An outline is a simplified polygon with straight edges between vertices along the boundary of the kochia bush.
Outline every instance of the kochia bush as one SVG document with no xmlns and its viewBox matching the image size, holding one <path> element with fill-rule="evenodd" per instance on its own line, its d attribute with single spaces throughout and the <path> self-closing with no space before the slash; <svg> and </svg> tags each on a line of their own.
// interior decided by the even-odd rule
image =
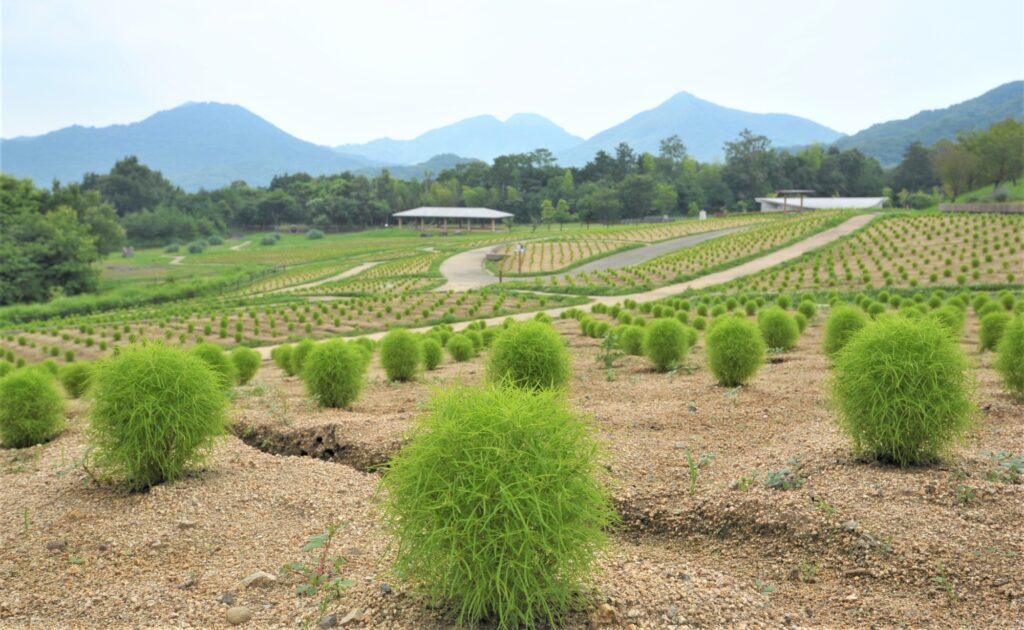
<svg viewBox="0 0 1024 630">
<path fill-rule="evenodd" d="M 683 324 L 673 318 L 662 318 L 651 321 L 644 329 L 643 349 L 646 356 L 652 363 L 657 371 L 663 372 L 673 368 L 679 364 L 685 356 L 689 348 L 689 337 Z"/>
<path fill-rule="evenodd" d="M 493 345 L 487 365 L 487 378 L 492 382 L 501 382 L 517 387 L 529 389 L 561 388 L 567 384 L 571 373 L 570 358 L 562 338 L 549 324 L 532 321 L 512 325 L 497 338 Z"/>
<path fill-rule="evenodd" d="M 423 339 L 421 344 L 423 352 L 424 367 L 428 370 L 432 370 L 436 369 L 443 359 L 443 349 L 439 340 L 432 336 L 428 336 Z"/>
<path fill-rule="evenodd" d="M 303 376 L 308 394 L 322 407 L 341 408 L 347 407 L 356 400 L 364 385 L 367 366 L 367 354 L 355 344 L 335 339 L 318 344 L 308 355 Z"/>
<path fill-rule="evenodd" d="M 562 625 L 564 615 L 580 604 L 600 549 L 606 544 L 605 530 L 614 520 L 607 493 L 599 481 L 599 450 L 590 430 L 569 408 L 562 394 L 554 390 L 531 391 L 493 384 L 481 388 L 455 388 L 438 393 L 428 404 L 426 416 L 414 430 L 410 441 L 390 463 L 382 479 L 385 521 L 397 542 L 396 572 L 420 587 L 430 599 L 451 604 L 460 625 L 486 621 L 502 629 Z"/>
<path fill-rule="evenodd" d="M 46 371 L 35 368 L 23 368 L 12 371 L 0 379 L 0 443 L 7 447 L 21 448 L 49 441 L 63 430 L 65 419 L 65 403 L 52 377 Z"/>
<path fill-rule="evenodd" d="M 714 324 L 707 334 L 705 341 L 708 366 L 719 383 L 724 386 L 733 387 L 746 383 L 757 371 L 764 362 L 767 348 L 757 325 L 750 321 L 739 317 L 724 317 Z"/>
<path fill-rule="evenodd" d="M 825 325 L 825 332 L 824 349 L 827 355 L 833 356 L 843 348 L 852 336 L 868 324 L 869 320 L 866 314 L 858 307 L 846 304 L 840 304 L 833 309 Z"/>
<path fill-rule="evenodd" d="M 118 355 L 97 363 L 93 377 L 92 392 L 95 401 L 90 414 L 90 442 L 95 448 L 92 455 L 96 468 L 123 480 L 131 487 L 140 489 L 181 477 L 188 466 L 201 462 L 207 457 L 217 437 L 225 433 L 228 400 L 223 391 L 219 376 L 206 362 L 192 354 L 157 343 L 145 343 L 122 347 Z"/>
<path fill-rule="evenodd" d="M 795 346 L 800 334 L 799 328 L 795 319 L 780 307 L 771 307 L 760 312 L 758 316 L 758 323 L 763 339 L 769 348 L 776 348 L 784 350 L 790 350 Z"/>
<path fill-rule="evenodd" d="M 235 367 L 238 378 L 238 383 L 243 385 L 249 382 L 258 370 L 262 362 L 262 358 L 259 352 L 250 348 L 243 346 L 238 346 L 231 351 L 230 358 Z"/>
<path fill-rule="evenodd" d="M 1010 314 L 1004 311 L 995 311 L 981 317 L 980 340 L 981 350 L 995 350 L 997 347 L 1006 326 L 1012 318 Z"/>
<path fill-rule="evenodd" d="M 220 346 L 209 343 L 201 343 L 192 347 L 189 352 L 206 363 L 218 377 L 218 381 L 225 390 L 231 390 L 237 382 L 238 375 L 234 365 Z"/>
<path fill-rule="evenodd" d="M 58 373 L 58 378 L 69 396 L 73 398 L 80 398 L 85 392 L 88 387 L 93 368 L 92 364 L 83 362 L 75 362 L 61 367 Z"/>
<path fill-rule="evenodd" d="M 454 360 L 457 362 L 462 362 L 467 361 L 475 355 L 475 351 L 471 340 L 461 333 L 456 333 L 451 336 L 446 343 L 446 347 Z"/>
<path fill-rule="evenodd" d="M 865 451 L 902 466 L 932 461 L 948 450 L 952 443 L 970 428 L 973 409 L 969 394 L 968 361 L 958 345 L 940 323 L 930 318 L 909 319 L 901 317 L 889 317 L 869 325 L 856 334 L 837 355 L 832 389 L 844 431 L 850 435 L 858 452 Z"/>
<path fill-rule="evenodd" d="M 630 355 L 639 356 L 643 354 L 643 342 L 645 334 L 645 328 L 632 325 L 623 326 L 619 336 L 619 346 L 623 352 Z"/>
<path fill-rule="evenodd" d="M 1019 395 L 1024 396 L 1024 313 L 1013 318 L 1004 329 L 998 347 L 998 355 L 995 363 L 995 367 L 1002 377 L 1007 389 Z"/>
<path fill-rule="evenodd" d="M 423 351 L 419 339 L 412 333 L 405 329 L 397 328 L 389 331 L 382 339 L 380 343 L 380 353 L 381 363 L 389 380 L 394 381 L 409 381 L 415 378 L 423 361 Z"/>
</svg>

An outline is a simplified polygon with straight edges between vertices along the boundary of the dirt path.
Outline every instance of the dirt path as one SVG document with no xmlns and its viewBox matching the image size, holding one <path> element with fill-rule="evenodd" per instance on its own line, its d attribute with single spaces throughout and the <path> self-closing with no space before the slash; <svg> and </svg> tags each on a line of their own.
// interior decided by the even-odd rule
<svg viewBox="0 0 1024 630">
<path fill-rule="evenodd" d="M 588 304 L 602 303 L 607 304 L 621 303 L 624 299 L 632 299 L 638 301 L 648 301 L 676 295 L 690 289 L 699 289 L 723 283 L 758 272 L 800 256 L 808 252 L 828 244 L 861 228 L 875 218 L 875 213 L 855 216 L 841 224 L 774 252 L 729 269 L 681 283 L 670 285 L 649 291 L 635 294 L 596 297 L 591 299 Z M 488 326 L 497 325 L 509 318 L 519 321 L 533 319 L 539 311 L 532 311 L 512 315 L 489 318 L 484 320 Z M 571 308 L 580 308 L 583 304 L 540 311 L 554 317 Z M 274 345 L 256 348 L 265 360 L 269 358 Z M 452 324 L 454 330 L 459 331 L 468 326 L 472 321 L 464 321 Z M 361 335 L 374 340 L 382 338 L 386 331 Z M 410 328 L 413 332 L 426 332 L 431 327 Z"/>
<path fill-rule="evenodd" d="M 250 244 L 251 243 L 250 239 L 245 241 L 237 245 L 235 245 L 229 248 L 232 251 L 239 251 L 244 247 Z"/>
<path fill-rule="evenodd" d="M 357 275 L 379 264 L 379 262 L 367 262 L 335 275 L 315 281 L 302 284 L 285 287 L 266 292 L 265 294 L 271 294 L 291 291 L 299 289 L 306 289 L 337 281 Z"/>
<path fill-rule="evenodd" d="M 180 255 L 175 257 L 171 260 L 169 264 L 172 265 L 180 265 L 182 264 L 185 257 L 184 255 Z"/>
</svg>

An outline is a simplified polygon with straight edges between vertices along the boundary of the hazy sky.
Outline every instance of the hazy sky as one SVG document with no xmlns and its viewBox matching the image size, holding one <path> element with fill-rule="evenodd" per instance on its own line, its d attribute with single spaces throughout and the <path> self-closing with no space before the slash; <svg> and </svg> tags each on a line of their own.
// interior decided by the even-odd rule
<svg viewBox="0 0 1024 630">
<path fill-rule="evenodd" d="M 1024 75 L 1024 3 L 1019 0 L 861 0 L 668 2 L 583 0 L 448 1 L 74 0 L 2 0 L 2 79 L 0 136 L 36 135 L 71 124 L 100 125 L 131 122 L 190 100 L 239 103 L 294 135 L 321 144 L 360 142 L 383 136 L 406 138 L 469 116 L 490 113 L 503 119 L 516 112 L 539 113 L 585 138 L 684 90 L 716 103 L 755 112 L 784 112 L 804 116 L 848 134 L 882 121 L 957 102 Z"/>
</svg>

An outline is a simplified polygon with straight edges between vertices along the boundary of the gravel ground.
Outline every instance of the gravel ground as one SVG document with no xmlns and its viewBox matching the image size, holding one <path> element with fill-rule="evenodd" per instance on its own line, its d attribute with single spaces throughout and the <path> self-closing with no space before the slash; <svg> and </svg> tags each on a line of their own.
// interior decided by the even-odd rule
<svg viewBox="0 0 1024 630">
<path fill-rule="evenodd" d="M 986 480 L 994 465 L 984 451 L 1024 452 L 1024 405 L 1001 392 L 988 355 L 977 354 L 976 322 L 970 317 L 965 344 L 978 373 L 978 431 L 942 466 L 901 470 L 858 461 L 834 426 L 825 395 L 827 364 L 820 350 L 821 324 L 811 325 L 794 351 L 775 357 L 748 386 L 734 391 L 715 386 L 703 366 L 700 344 L 676 375 L 653 374 L 642 358 L 626 357 L 614 369 L 614 382 L 595 360 L 597 341 L 579 336 L 574 320 L 556 323 L 572 346 L 576 368 L 570 394 L 574 406 L 590 414 L 607 446 L 609 478 L 623 520 L 602 563 L 592 607 L 570 618 L 569 627 L 1020 627 L 1024 612 L 1024 533 L 1024 486 Z M 266 363 L 253 386 L 240 389 L 235 405 L 239 434 L 250 433 L 245 442 L 233 436 L 222 441 L 208 467 L 181 481 L 139 495 L 92 483 L 75 461 L 83 454 L 84 403 L 73 403 L 69 431 L 48 445 L 0 452 L 0 626 L 54 628 L 228 628 L 227 613 L 233 606 L 246 606 L 252 617 L 242 627 L 313 627 L 329 613 L 346 627 L 427 628 L 451 626 L 443 610 L 432 610 L 388 575 L 389 549 L 375 512 L 376 474 L 368 471 L 398 445 L 432 388 L 443 382 L 473 383 L 481 379 L 483 358 L 462 364 L 447 363 L 415 384 L 390 385 L 374 364 L 367 390 L 350 411 L 319 411 L 305 401 L 301 384 Z M 356 584 L 321 613 L 316 600 L 294 594 L 295 579 L 282 577 L 269 586 L 245 588 L 238 583 L 257 570 L 276 574 L 284 562 L 312 559 L 299 549 L 308 537 L 337 522 L 346 523 L 335 544 L 348 559 L 341 572 Z M 804 481 L 792 490 L 769 490 L 762 484 L 769 471 L 787 467 Z M 686 454 L 715 456 L 699 470 L 692 494 Z M 296 444 L 307 445 L 307 458 L 268 454 Z M 363 455 L 326 454 L 323 444 L 332 442 Z"/>
</svg>

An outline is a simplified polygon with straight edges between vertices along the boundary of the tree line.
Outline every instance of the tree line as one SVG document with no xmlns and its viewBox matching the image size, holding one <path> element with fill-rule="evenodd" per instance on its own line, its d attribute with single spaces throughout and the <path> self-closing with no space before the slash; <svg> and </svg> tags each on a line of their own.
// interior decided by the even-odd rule
<svg viewBox="0 0 1024 630">
<path fill-rule="evenodd" d="M 1021 122 L 1007 119 L 987 129 L 927 148 L 911 144 L 899 166 L 886 172 L 878 161 L 859 152 L 815 145 L 794 150 L 777 150 L 767 137 L 746 131 L 724 145 L 724 163 L 702 163 L 689 156 L 684 143 L 676 135 L 662 140 L 657 154 L 638 152 L 623 142 L 612 152 L 600 151 L 582 167 L 560 167 L 548 150 L 499 156 L 489 164 L 474 160 L 420 179 L 400 180 L 385 170 L 373 177 L 344 173 L 314 177 L 304 173 L 277 175 L 266 188 L 239 181 L 218 189 L 187 193 L 133 156 L 121 160 L 106 174 L 89 173 L 79 182 L 38 189 L 29 181 L 0 176 L 0 304 L 41 301 L 57 295 L 94 291 L 99 277 L 92 263 L 124 245 L 149 246 L 188 241 L 232 230 L 275 229 L 282 225 L 299 225 L 326 230 L 354 229 L 387 225 L 392 213 L 420 206 L 483 206 L 511 212 L 517 223 L 614 222 L 651 217 L 754 209 L 756 198 L 784 188 L 813 189 L 819 196 L 888 196 L 901 207 L 931 207 L 943 194 L 955 200 L 966 191 L 991 183 L 1015 182 L 1024 169 L 1024 133 Z"/>
</svg>

